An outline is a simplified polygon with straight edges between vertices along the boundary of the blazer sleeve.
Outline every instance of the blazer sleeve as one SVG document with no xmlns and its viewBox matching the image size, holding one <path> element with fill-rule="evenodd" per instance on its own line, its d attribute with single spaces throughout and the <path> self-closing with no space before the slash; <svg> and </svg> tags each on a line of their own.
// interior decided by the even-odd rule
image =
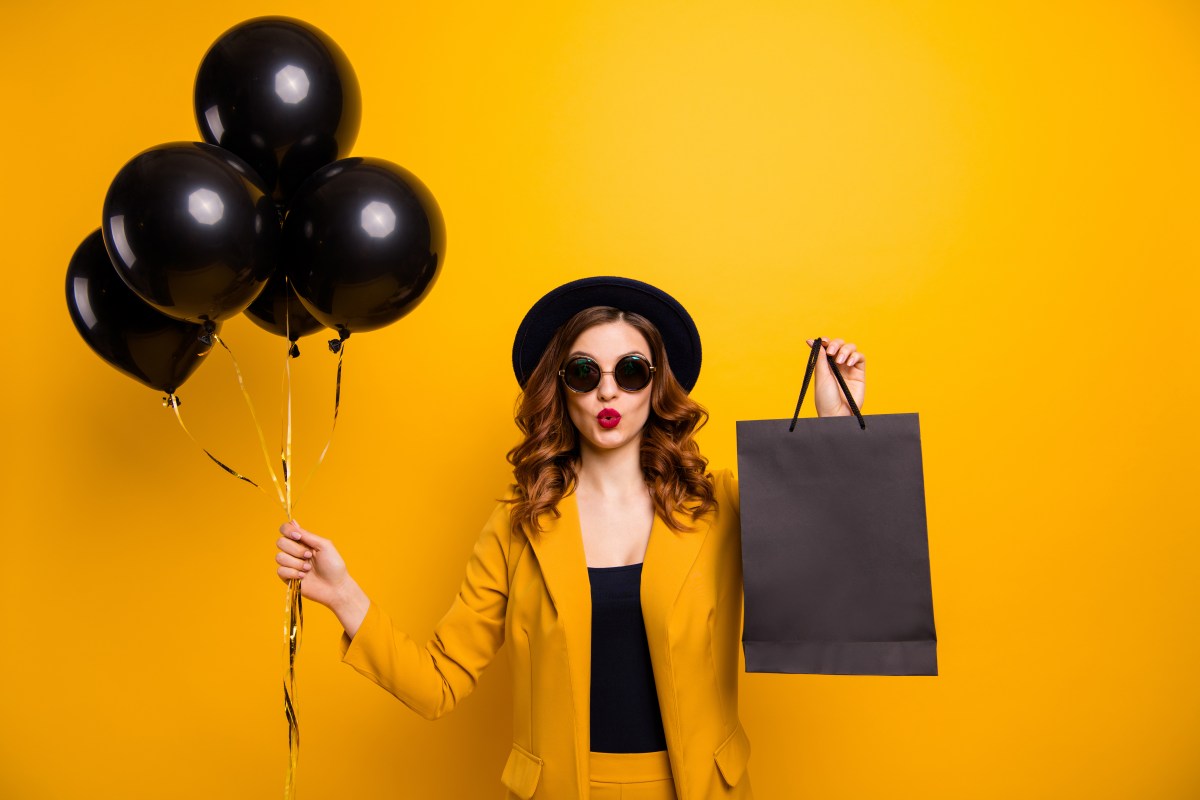
<svg viewBox="0 0 1200 800">
<path fill-rule="evenodd" d="M 479 676 L 503 645 L 508 594 L 509 506 L 499 503 L 481 532 L 467 564 L 465 577 L 449 610 L 438 623 L 431 639 L 422 646 L 393 624 L 384 611 L 373 600 L 361 625 L 353 639 L 343 632 L 341 643 L 343 661 L 383 688 L 421 716 L 433 720 L 443 715 L 474 690 Z"/>
</svg>

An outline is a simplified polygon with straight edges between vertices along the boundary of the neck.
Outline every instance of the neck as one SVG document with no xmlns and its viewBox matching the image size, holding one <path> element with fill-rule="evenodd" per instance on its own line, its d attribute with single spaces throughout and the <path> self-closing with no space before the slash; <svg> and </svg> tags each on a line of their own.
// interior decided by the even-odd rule
<svg viewBox="0 0 1200 800">
<path fill-rule="evenodd" d="M 577 473 L 579 487 L 591 494 L 603 497 L 626 496 L 645 492 L 646 488 L 641 466 L 640 449 L 641 435 L 617 449 L 597 449 L 585 440 L 581 442 L 580 463 Z"/>
</svg>

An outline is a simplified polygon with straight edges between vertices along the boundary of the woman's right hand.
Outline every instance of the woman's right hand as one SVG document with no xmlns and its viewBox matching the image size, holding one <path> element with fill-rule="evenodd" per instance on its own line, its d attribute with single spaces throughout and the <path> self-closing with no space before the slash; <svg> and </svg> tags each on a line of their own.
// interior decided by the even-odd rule
<svg viewBox="0 0 1200 800">
<path fill-rule="evenodd" d="M 296 579 L 300 580 L 302 597 L 329 607 L 338 617 L 349 635 L 353 637 L 366 613 L 370 601 L 349 574 L 344 561 L 331 541 L 305 530 L 293 520 L 280 526 L 281 537 L 277 541 L 278 551 L 275 558 L 278 565 L 277 574 L 285 582 Z"/>
</svg>

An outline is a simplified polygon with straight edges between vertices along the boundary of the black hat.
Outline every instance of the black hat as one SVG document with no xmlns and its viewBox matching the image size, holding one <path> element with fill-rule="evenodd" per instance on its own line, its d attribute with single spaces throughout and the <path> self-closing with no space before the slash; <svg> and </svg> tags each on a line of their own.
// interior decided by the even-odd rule
<svg viewBox="0 0 1200 800">
<path fill-rule="evenodd" d="M 698 379 L 701 363 L 701 344 L 697 328 L 686 309 L 672 297 L 654 286 L 634 279 L 610 276 L 596 276 L 573 281 L 555 288 L 537 301 L 524 317 L 516 333 L 513 348 L 513 367 L 518 382 L 523 389 L 556 331 L 578 312 L 593 306 L 609 306 L 640 315 L 652 322 L 662 335 L 671 371 L 685 390 L 690 392 Z"/>
</svg>

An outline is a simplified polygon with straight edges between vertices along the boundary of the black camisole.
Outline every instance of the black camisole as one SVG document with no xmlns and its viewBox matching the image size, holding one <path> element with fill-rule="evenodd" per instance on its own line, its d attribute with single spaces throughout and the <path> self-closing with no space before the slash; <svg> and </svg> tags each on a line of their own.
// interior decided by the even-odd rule
<svg viewBox="0 0 1200 800">
<path fill-rule="evenodd" d="M 632 753 L 666 750 L 666 745 L 640 602 L 640 590 L 642 563 L 613 567 L 588 567 L 592 599 L 592 641 L 590 710 L 591 750 L 595 752 Z"/>
</svg>

